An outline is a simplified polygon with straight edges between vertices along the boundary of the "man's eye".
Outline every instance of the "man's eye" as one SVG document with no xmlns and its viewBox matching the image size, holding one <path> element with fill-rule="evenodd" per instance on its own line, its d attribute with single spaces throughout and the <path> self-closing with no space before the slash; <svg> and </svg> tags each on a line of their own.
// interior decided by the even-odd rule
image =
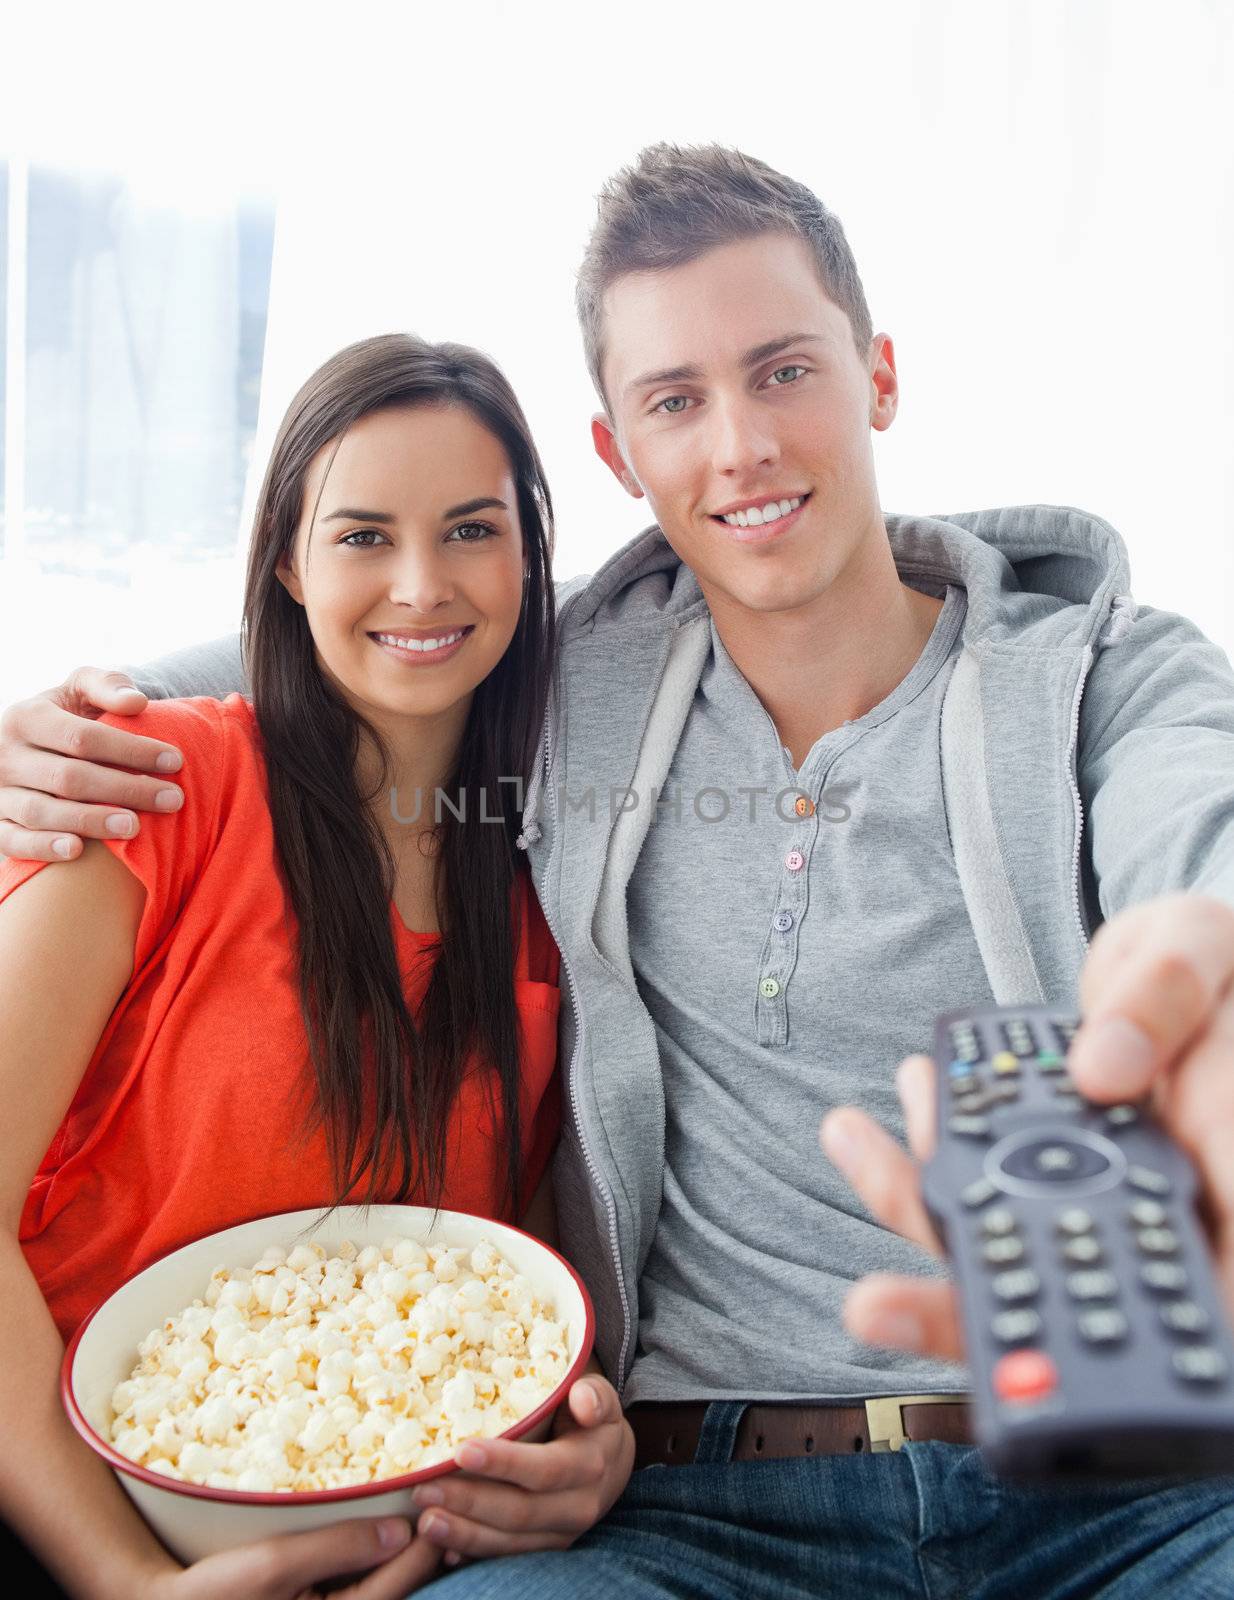
<svg viewBox="0 0 1234 1600">
<path fill-rule="evenodd" d="M 684 396 L 671 396 L 660 402 L 654 409 L 667 414 L 678 414 L 689 406 L 689 398 Z"/>
<path fill-rule="evenodd" d="M 376 540 L 385 537 L 376 530 L 369 529 L 354 531 L 340 538 L 339 543 L 354 548 L 373 548 L 372 544 L 362 541 Z"/>
<path fill-rule="evenodd" d="M 789 365 L 778 369 L 770 376 L 776 386 L 783 386 L 796 380 L 798 376 L 804 373 L 806 369 L 800 365 Z"/>
</svg>

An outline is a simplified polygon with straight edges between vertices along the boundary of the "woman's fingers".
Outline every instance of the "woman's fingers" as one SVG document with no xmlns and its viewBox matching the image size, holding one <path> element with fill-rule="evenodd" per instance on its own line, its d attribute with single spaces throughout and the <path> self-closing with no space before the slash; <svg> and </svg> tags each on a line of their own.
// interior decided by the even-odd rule
<svg viewBox="0 0 1234 1600">
<path fill-rule="evenodd" d="M 957 1293 L 951 1284 L 882 1274 L 865 1278 L 850 1291 L 845 1302 L 843 1320 L 850 1334 L 864 1342 L 940 1359 L 957 1361 L 965 1359 Z"/>
</svg>

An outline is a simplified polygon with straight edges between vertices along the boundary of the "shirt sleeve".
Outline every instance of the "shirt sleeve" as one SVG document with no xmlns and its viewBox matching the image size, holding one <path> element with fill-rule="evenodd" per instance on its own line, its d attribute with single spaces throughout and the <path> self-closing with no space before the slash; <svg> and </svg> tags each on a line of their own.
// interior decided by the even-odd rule
<svg viewBox="0 0 1234 1600">
<path fill-rule="evenodd" d="M 236 757 L 222 706 L 211 700 L 158 702 L 135 716 L 102 715 L 98 720 L 119 728 L 175 744 L 184 754 L 184 764 L 174 778 L 185 794 L 184 804 L 175 813 L 142 812 L 137 837 L 104 841 L 107 846 L 145 886 L 146 897 L 135 948 L 134 973 L 135 977 L 168 938 L 213 847 L 219 824 L 220 795 L 229 770 L 235 772 Z M 0 901 L 51 863 L 13 859 L 0 861 Z M 59 870 L 73 871 L 72 863 L 62 863 Z"/>
<path fill-rule="evenodd" d="M 212 696 L 222 699 L 234 693 L 247 695 L 250 691 L 241 651 L 241 637 L 238 633 L 224 636 L 165 655 L 150 663 L 123 668 L 141 690 L 153 700 L 192 696 Z"/>
</svg>

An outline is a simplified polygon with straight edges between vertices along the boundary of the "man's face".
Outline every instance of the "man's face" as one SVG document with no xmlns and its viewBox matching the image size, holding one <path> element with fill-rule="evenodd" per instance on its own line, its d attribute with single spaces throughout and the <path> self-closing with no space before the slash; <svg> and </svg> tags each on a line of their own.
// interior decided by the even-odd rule
<svg viewBox="0 0 1234 1600">
<path fill-rule="evenodd" d="M 632 494 L 645 494 L 670 545 L 695 572 L 714 611 L 781 612 L 807 607 L 831 586 L 868 541 L 883 537 L 869 430 L 886 428 L 894 418 L 897 392 L 891 341 L 876 335 L 867 360 L 857 352 L 847 317 L 822 288 L 806 244 L 777 232 L 726 245 L 669 271 L 631 273 L 616 280 L 605 295 L 605 381 L 613 415 L 592 425 L 597 450 Z"/>
</svg>

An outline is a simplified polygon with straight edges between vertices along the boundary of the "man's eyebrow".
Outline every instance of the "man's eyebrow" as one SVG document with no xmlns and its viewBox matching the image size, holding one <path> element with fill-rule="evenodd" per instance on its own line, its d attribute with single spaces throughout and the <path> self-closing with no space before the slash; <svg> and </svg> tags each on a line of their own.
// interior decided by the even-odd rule
<svg viewBox="0 0 1234 1600">
<path fill-rule="evenodd" d="M 794 332 L 763 343 L 744 353 L 739 363 L 743 369 L 750 369 L 767 359 L 794 345 L 826 342 L 821 336 L 802 332 Z M 647 372 L 632 380 L 626 387 L 626 393 L 672 383 L 696 381 L 703 376 L 702 369 L 694 364 Z"/>
<path fill-rule="evenodd" d="M 349 507 L 340 509 L 327 515 L 321 521 L 342 520 L 359 521 L 390 525 L 398 520 L 393 514 Z M 443 512 L 441 520 L 445 521 L 485 509 L 509 510 L 508 505 L 503 500 L 493 497 L 478 497 L 452 507 Z"/>
</svg>

